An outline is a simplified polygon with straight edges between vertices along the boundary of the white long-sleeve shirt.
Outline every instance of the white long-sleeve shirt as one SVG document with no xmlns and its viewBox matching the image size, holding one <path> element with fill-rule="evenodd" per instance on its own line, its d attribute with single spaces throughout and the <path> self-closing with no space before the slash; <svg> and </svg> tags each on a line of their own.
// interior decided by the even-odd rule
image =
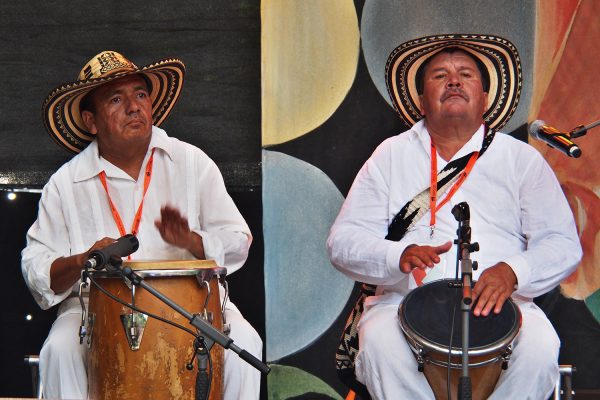
<svg viewBox="0 0 600 400">
<path fill-rule="evenodd" d="M 466 201 L 470 209 L 471 241 L 480 243 L 480 251 L 471 254 L 472 260 L 479 262 L 479 269 L 473 273 L 474 280 L 487 268 L 503 261 L 510 265 L 518 279 L 518 288 L 513 296 L 527 300 L 544 293 L 555 286 L 575 269 L 582 255 L 582 251 L 571 210 L 552 170 L 539 153 L 529 145 L 502 133 L 497 133 L 489 148 L 478 160 L 466 180 L 450 200 L 437 212 L 434 237 L 430 238 L 430 212 L 426 213 L 406 234 L 402 240 L 396 242 L 385 239 L 391 220 L 405 204 L 430 185 L 430 137 L 422 120 L 408 131 L 384 141 L 367 161 L 358 174 L 331 230 L 327 246 L 332 263 L 337 269 L 356 280 L 378 285 L 377 294 L 380 301 L 395 302 L 416 286 L 412 275 L 403 273 L 398 266 L 400 258 L 407 245 L 439 245 L 456 239 L 458 224 L 451 211 L 455 204 Z M 441 262 L 428 272 L 428 279 L 456 278 L 456 245 L 450 251 L 441 255 Z M 484 130 L 482 126 L 451 160 L 457 159 L 481 148 Z M 437 155 L 438 173 L 448 163 Z"/>
<path fill-rule="evenodd" d="M 139 248 L 132 256 L 132 260 L 177 260 L 194 259 L 193 255 L 186 250 L 170 245 L 164 241 L 154 223 L 160 216 L 160 208 L 167 204 L 174 206 L 187 218 L 191 229 L 202 237 L 206 257 L 227 268 L 229 275 L 241 267 L 246 259 L 252 238 L 248 227 L 226 190 L 222 177 L 216 165 L 206 154 L 196 147 L 168 136 L 161 128 L 153 127 L 150 145 L 137 182 L 123 171 L 99 156 L 97 144 L 94 140 L 87 148 L 59 169 L 50 179 L 44 188 L 39 205 L 38 217 L 27 233 L 27 245 L 22 254 L 22 270 L 26 283 L 38 304 L 45 309 L 59 303 L 71 294 L 72 290 L 56 294 L 50 287 L 50 269 L 52 262 L 58 258 L 85 252 L 98 240 L 104 237 L 118 238 L 120 234 L 110 209 L 107 195 L 97 174 L 105 170 L 110 194 L 128 234 L 144 191 L 143 174 L 152 149 L 155 148 L 151 181 L 144 200 L 142 217 L 138 232 Z"/>
</svg>

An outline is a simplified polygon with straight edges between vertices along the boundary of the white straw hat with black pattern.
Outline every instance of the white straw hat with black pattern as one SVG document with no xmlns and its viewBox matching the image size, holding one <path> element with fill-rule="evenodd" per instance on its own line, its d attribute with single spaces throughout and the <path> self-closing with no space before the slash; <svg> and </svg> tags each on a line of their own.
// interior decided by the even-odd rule
<svg viewBox="0 0 600 400">
<path fill-rule="evenodd" d="M 509 40 L 493 35 L 467 34 L 445 34 L 429 36 L 405 42 L 394 49 L 391 53 L 386 64 L 386 85 L 394 107 L 404 121 L 411 126 L 421 119 L 419 95 L 417 91 L 416 77 L 419 69 L 427 59 L 433 56 L 441 50 L 448 47 L 457 47 L 471 54 L 478 59 L 487 71 L 489 79 L 488 102 L 488 107 L 483 116 L 484 121 L 491 129 L 498 130 L 504 126 L 516 110 L 521 93 L 522 85 L 522 75 L 521 62 L 517 49 Z"/>
<path fill-rule="evenodd" d="M 81 116 L 80 105 L 82 99 L 92 90 L 115 79 L 135 74 L 140 74 L 144 76 L 149 86 L 149 93 L 152 103 L 153 124 L 159 126 L 166 118 L 181 94 L 185 72 L 185 66 L 181 60 L 174 58 L 164 59 L 152 64 L 139 68 L 132 62 L 116 51 L 103 51 L 95 56 L 82 68 L 77 81 L 61 85 L 50 92 L 43 104 L 43 117 L 45 126 L 52 137 L 59 145 L 74 153 L 80 152 L 94 139 L 94 135 L 88 132 Z"/>
</svg>

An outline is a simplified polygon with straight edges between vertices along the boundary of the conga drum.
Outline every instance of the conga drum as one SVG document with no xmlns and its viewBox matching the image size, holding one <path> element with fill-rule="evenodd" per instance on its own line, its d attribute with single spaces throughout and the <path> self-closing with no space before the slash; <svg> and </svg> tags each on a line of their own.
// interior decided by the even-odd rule
<svg viewBox="0 0 600 400">
<path fill-rule="evenodd" d="M 419 370 L 423 372 L 437 399 L 447 399 L 447 374 L 450 367 L 451 398 L 456 399 L 458 381 L 462 371 L 461 314 L 462 289 L 449 287 L 450 280 L 438 280 L 419 287 L 410 292 L 399 306 L 398 315 L 400 326 L 418 362 Z M 512 300 L 508 299 L 499 314 L 490 313 L 487 317 L 476 317 L 470 312 L 469 323 L 469 375 L 471 379 L 472 399 L 486 399 L 493 391 L 503 367 L 507 367 L 512 349 L 511 345 L 520 328 L 521 322 L 521 313 Z M 451 345 L 450 343 L 450 329 L 453 325 Z"/>
<path fill-rule="evenodd" d="M 92 284 L 90 290 L 86 341 L 89 347 L 87 367 L 89 400 L 112 399 L 126 400 L 143 399 L 194 399 L 196 376 L 199 367 L 194 359 L 194 369 L 190 371 L 186 367 L 194 353 L 194 337 L 190 333 L 163 322 L 134 311 L 107 296 Z M 223 330 L 223 319 L 219 291 L 219 281 L 225 281 L 226 268 L 216 267 L 213 261 L 194 260 L 187 261 L 123 262 L 124 266 L 129 266 L 151 286 L 191 313 L 205 316 L 216 329 Z M 130 286 L 129 282 L 113 272 L 100 271 L 92 273 L 92 278 L 108 292 L 127 303 L 132 303 L 139 309 L 179 324 L 195 332 L 196 330 L 186 319 L 143 288 Z M 209 399 L 222 399 L 224 349 L 216 343 L 209 352 L 212 362 L 212 379 Z"/>
</svg>

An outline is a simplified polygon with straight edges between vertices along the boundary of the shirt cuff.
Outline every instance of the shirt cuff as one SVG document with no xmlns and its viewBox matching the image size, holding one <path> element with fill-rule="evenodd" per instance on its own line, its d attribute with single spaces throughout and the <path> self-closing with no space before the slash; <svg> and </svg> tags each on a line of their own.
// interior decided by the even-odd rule
<svg viewBox="0 0 600 400">
<path fill-rule="evenodd" d="M 50 274 L 51 262 L 61 256 L 55 253 L 45 254 L 45 260 L 39 260 L 39 267 L 30 266 L 26 277 L 28 286 L 35 300 L 42 309 L 46 310 L 60 303 L 70 295 L 72 291 L 72 288 L 66 289 L 64 292 L 56 293 L 51 289 Z M 80 283 L 78 280 L 76 284 Z"/>
<path fill-rule="evenodd" d="M 398 242 L 393 242 L 389 247 L 386 256 L 387 271 L 391 279 L 390 284 L 396 283 L 400 281 L 406 274 L 401 271 L 400 266 L 400 258 L 404 251 L 410 244 L 400 241 Z"/>
<path fill-rule="evenodd" d="M 201 237 L 205 256 L 207 260 L 214 260 L 218 266 L 224 266 L 224 250 L 223 245 L 220 239 L 216 235 L 212 235 L 206 231 L 196 230 L 192 231 L 196 233 Z"/>
<path fill-rule="evenodd" d="M 515 255 L 503 261 L 510 266 L 514 273 L 517 279 L 517 287 L 515 291 L 516 294 L 519 294 L 520 290 L 529 286 L 531 278 L 531 270 L 527 261 L 524 256 L 520 255 Z"/>
</svg>

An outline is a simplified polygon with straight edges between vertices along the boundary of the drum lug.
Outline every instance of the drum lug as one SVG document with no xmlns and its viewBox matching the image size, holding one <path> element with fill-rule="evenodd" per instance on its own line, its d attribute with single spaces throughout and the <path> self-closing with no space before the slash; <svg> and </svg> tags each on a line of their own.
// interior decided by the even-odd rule
<svg viewBox="0 0 600 400">
<path fill-rule="evenodd" d="M 212 311 L 208 311 L 205 309 L 203 313 L 203 319 L 205 319 L 208 323 L 212 324 L 214 316 Z"/>
<path fill-rule="evenodd" d="M 125 335 L 131 350 L 134 351 L 139 350 L 142 338 L 146 324 L 147 324 L 148 316 L 145 314 L 137 312 L 133 312 L 125 314 L 121 314 L 120 318 L 125 331 Z"/>
<path fill-rule="evenodd" d="M 78 297 L 82 311 L 81 325 L 79 329 L 80 345 L 83 344 L 83 340 L 87 335 L 87 328 L 86 324 L 87 320 L 87 309 L 83 297 L 83 291 L 88 285 L 87 278 L 83 271 L 78 291 Z"/>
<path fill-rule="evenodd" d="M 83 342 L 84 339 L 87 335 L 87 328 L 83 323 L 81 326 L 80 324 L 79 331 L 80 345 L 84 343 Z M 85 320 L 85 313 L 83 319 Z"/>
<path fill-rule="evenodd" d="M 423 349 L 420 348 L 418 351 L 417 359 L 418 367 L 418 372 L 423 372 L 424 370 L 424 364 Z"/>
<path fill-rule="evenodd" d="M 202 310 L 202 318 L 206 320 L 208 323 L 212 324 L 213 320 L 213 313 L 209 311 L 208 312 L 210 298 L 211 296 L 210 282 L 201 277 L 197 274 L 197 279 L 200 285 L 206 288 L 206 295 L 204 303 Z"/>
<path fill-rule="evenodd" d="M 225 311 L 227 303 L 229 296 L 229 292 L 228 283 L 225 278 L 226 278 L 225 274 L 219 278 L 219 282 L 220 282 L 225 291 L 221 308 L 222 323 L 223 323 L 224 332 L 228 337 L 231 330 L 230 325 L 227 323 Z"/>
<path fill-rule="evenodd" d="M 129 279 L 124 276 L 122 278 L 123 283 L 127 286 L 127 288 L 131 291 L 135 291 L 135 287 Z"/>
<path fill-rule="evenodd" d="M 95 319 L 95 313 L 88 313 L 87 324 L 87 328 L 85 327 L 81 330 L 85 331 L 87 338 L 86 345 L 87 343 L 88 348 L 91 348 L 93 331 L 94 327 Z"/>
<path fill-rule="evenodd" d="M 505 353 L 501 356 L 502 362 L 502 369 L 504 370 L 508 369 L 508 365 L 512 352 L 512 345 L 508 345 Z"/>
</svg>

